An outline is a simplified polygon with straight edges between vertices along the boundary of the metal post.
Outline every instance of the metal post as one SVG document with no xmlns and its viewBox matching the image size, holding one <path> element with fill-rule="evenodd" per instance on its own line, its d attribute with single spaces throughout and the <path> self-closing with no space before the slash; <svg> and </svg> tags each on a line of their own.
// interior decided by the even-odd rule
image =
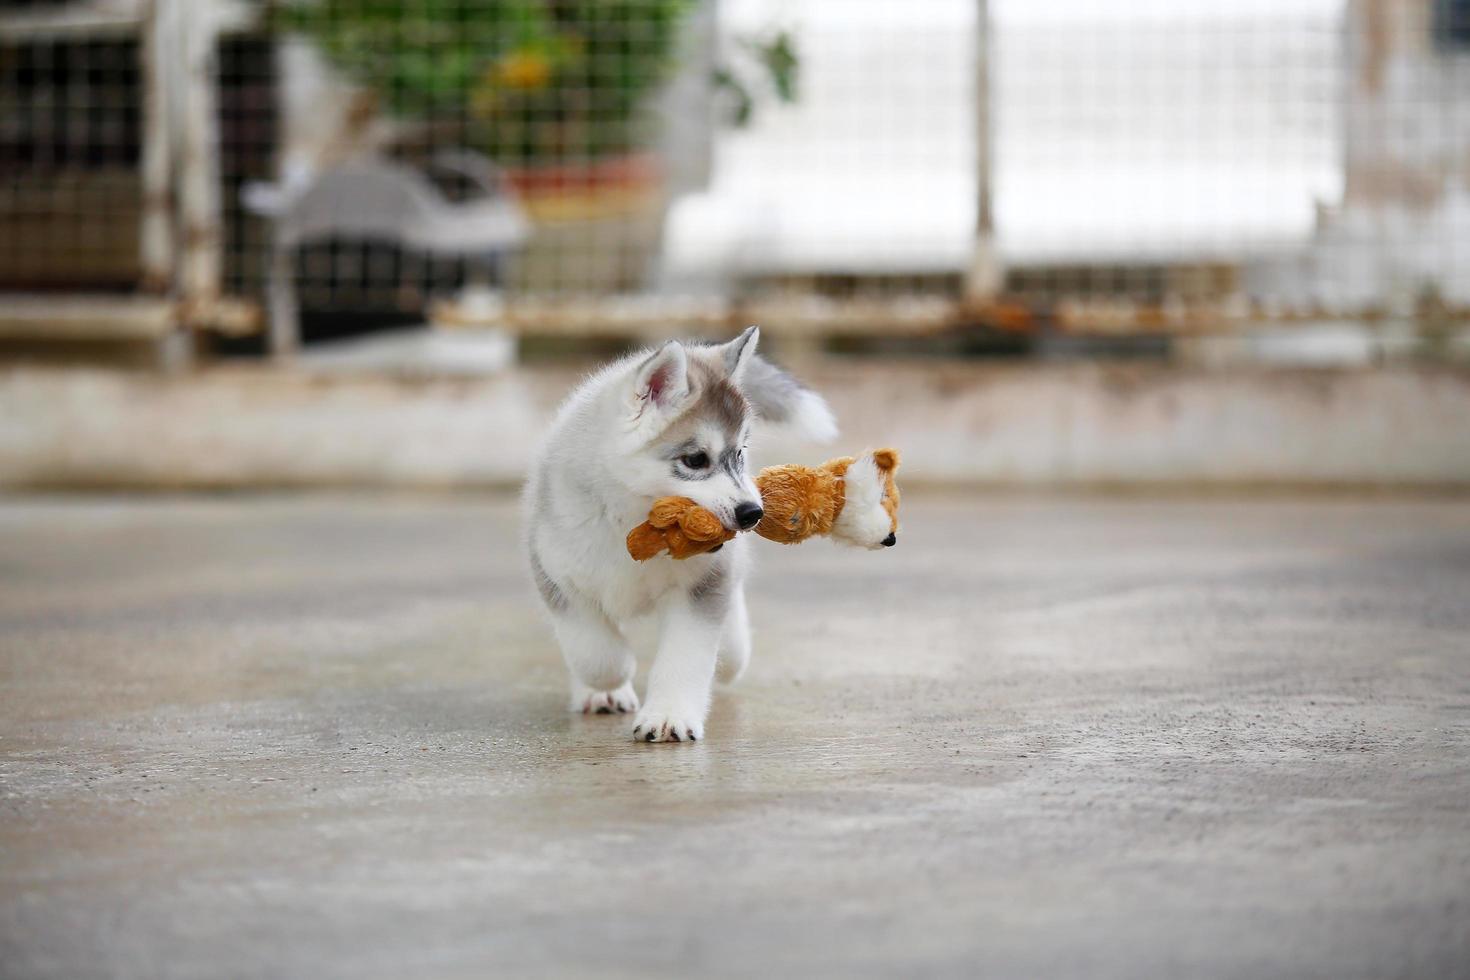
<svg viewBox="0 0 1470 980">
<path fill-rule="evenodd" d="M 179 203 L 183 232 L 181 274 L 181 288 L 187 321 L 195 325 L 207 323 L 221 294 L 223 234 L 216 87 L 217 12 L 213 0 L 159 0 L 175 7 L 183 53 L 183 76 L 179 81 Z"/>
<path fill-rule="evenodd" d="M 977 0 L 977 26 L 975 64 L 976 88 L 977 200 L 976 233 L 971 265 L 966 282 L 966 300 L 972 304 L 984 304 L 994 299 L 1002 287 L 1001 264 L 995 248 L 992 203 L 993 125 L 991 83 L 991 65 L 994 50 L 988 0 Z"/>
<path fill-rule="evenodd" d="M 300 309 L 294 277 L 294 244 L 277 229 L 274 234 L 267 288 L 269 353 L 275 358 L 284 359 L 293 356 L 300 348 Z"/>
<path fill-rule="evenodd" d="M 172 53 L 163 0 L 149 0 L 144 10 L 142 30 L 142 73 L 143 77 L 142 154 L 141 164 L 143 188 L 140 252 L 143 271 L 143 290 L 157 294 L 169 293 L 174 285 L 174 237 L 171 186 L 172 170 L 172 148 L 165 61 Z"/>
</svg>

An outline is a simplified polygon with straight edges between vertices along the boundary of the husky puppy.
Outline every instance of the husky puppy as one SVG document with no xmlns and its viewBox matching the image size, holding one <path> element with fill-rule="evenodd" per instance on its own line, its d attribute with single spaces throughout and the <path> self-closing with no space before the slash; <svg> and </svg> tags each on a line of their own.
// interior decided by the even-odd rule
<svg viewBox="0 0 1470 980">
<path fill-rule="evenodd" d="M 531 572 L 571 674 L 571 709 L 586 713 L 636 713 L 632 735 L 643 741 L 695 741 L 703 736 L 713 677 L 729 683 L 741 674 L 749 657 L 750 637 L 743 585 L 748 565 L 746 534 L 713 553 L 681 561 L 633 562 L 624 541 L 659 496 L 687 496 L 717 515 L 729 529 L 752 529 L 762 518 L 761 497 L 747 469 L 746 448 L 754 418 L 791 424 L 813 439 L 834 439 L 837 429 L 825 400 L 755 354 L 759 332 L 753 327 L 725 345 L 687 345 L 674 341 L 614 363 L 580 385 L 560 409 L 534 463 L 524 494 L 526 549 Z M 629 620 L 648 614 L 658 616 L 660 634 L 642 708 L 632 685 L 636 662 L 621 629 Z"/>
</svg>

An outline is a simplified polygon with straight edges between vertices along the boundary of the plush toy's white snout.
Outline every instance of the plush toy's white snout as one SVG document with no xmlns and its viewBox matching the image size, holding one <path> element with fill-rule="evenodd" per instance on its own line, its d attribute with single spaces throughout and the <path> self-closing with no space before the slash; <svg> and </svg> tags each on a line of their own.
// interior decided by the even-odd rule
<svg viewBox="0 0 1470 980">
<path fill-rule="evenodd" d="M 883 504 L 886 483 L 872 453 L 866 453 L 850 465 L 845 475 L 845 504 L 833 524 L 832 537 L 848 545 L 874 550 L 890 546 L 890 538 L 896 539 L 892 519 Z"/>
</svg>

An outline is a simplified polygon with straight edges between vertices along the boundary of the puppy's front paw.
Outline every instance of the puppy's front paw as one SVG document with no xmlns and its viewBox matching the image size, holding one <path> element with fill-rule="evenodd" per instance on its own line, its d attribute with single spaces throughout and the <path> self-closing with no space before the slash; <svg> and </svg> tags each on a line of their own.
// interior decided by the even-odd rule
<svg viewBox="0 0 1470 980">
<path fill-rule="evenodd" d="M 572 692 L 571 710 L 585 714 L 623 714 L 636 712 L 639 707 L 639 700 L 630 681 L 616 689 L 609 691 L 598 690 L 580 685 Z"/>
<path fill-rule="evenodd" d="M 692 742 L 704 738 L 703 718 L 694 712 L 686 711 L 663 711 L 652 705 L 643 710 L 636 718 L 632 733 L 635 740 L 649 742 Z"/>
</svg>

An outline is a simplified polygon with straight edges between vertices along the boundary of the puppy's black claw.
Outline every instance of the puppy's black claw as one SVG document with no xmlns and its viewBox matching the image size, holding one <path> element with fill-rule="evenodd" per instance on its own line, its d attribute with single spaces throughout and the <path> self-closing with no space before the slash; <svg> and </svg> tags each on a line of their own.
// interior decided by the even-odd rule
<svg viewBox="0 0 1470 980">
<path fill-rule="evenodd" d="M 600 715 L 612 714 L 612 709 L 606 705 L 598 706 L 596 713 Z"/>
</svg>

